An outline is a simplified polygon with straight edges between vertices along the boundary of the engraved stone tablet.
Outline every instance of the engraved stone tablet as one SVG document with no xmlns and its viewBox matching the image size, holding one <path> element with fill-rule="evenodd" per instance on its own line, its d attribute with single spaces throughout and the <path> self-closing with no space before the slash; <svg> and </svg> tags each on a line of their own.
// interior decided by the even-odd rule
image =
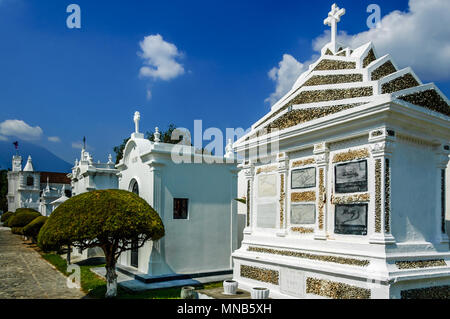
<svg viewBox="0 0 450 319">
<path fill-rule="evenodd" d="M 351 205 L 335 205 L 335 233 L 338 234 L 365 235 L 367 235 L 367 204 L 355 204 Z"/>
<path fill-rule="evenodd" d="M 304 188 L 310 188 L 315 187 L 316 183 L 316 170 L 313 166 L 312 168 L 301 169 L 292 171 L 291 188 L 295 189 Z"/>
<path fill-rule="evenodd" d="M 292 204 L 291 207 L 291 224 L 297 225 L 308 224 L 315 224 L 315 204 L 295 204 L 297 205 Z"/>
<path fill-rule="evenodd" d="M 258 178 L 258 197 L 272 197 L 277 196 L 277 175 L 273 174 L 269 174 L 271 175 L 260 175 Z"/>
<path fill-rule="evenodd" d="M 276 203 L 271 203 L 273 204 L 259 204 L 257 207 L 257 227 L 260 228 L 276 228 L 277 212 L 277 207 Z"/>
<path fill-rule="evenodd" d="M 335 165 L 335 185 L 336 193 L 344 193 L 363 192 L 367 191 L 367 160 L 361 161 Z"/>
<path fill-rule="evenodd" d="M 304 273 L 300 271 L 288 268 L 280 268 L 280 290 L 282 293 L 300 298 L 304 297 L 304 283 L 305 279 L 304 277 Z"/>
</svg>

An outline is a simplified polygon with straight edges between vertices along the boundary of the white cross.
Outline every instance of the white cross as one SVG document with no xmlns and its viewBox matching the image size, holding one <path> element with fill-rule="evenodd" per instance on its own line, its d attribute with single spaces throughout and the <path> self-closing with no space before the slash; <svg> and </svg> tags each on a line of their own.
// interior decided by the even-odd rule
<svg viewBox="0 0 450 319">
<path fill-rule="evenodd" d="M 139 133 L 139 125 L 140 117 L 140 113 L 136 111 L 134 115 L 135 131 L 135 133 Z"/>
<path fill-rule="evenodd" d="M 324 20 L 324 24 L 330 26 L 331 26 L 331 42 L 334 48 L 336 45 L 337 27 L 337 23 L 340 22 L 340 17 L 344 15 L 346 13 L 345 9 L 340 9 L 336 4 L 332 4 L 331 10 L 328 14 L 328 17 Z"/>
</svg>

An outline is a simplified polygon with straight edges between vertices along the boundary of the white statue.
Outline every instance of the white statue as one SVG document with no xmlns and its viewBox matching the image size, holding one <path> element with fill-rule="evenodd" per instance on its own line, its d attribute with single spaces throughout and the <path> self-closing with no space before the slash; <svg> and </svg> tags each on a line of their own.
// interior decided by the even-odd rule
<svg viewBox="0 0 450 319">
<path fill-rule="evenodd" d="M 139 133 L 139 128 L 140 114 L 137 110 L 134 115 L 135 131 L 135 133 Z"/>
</svg>

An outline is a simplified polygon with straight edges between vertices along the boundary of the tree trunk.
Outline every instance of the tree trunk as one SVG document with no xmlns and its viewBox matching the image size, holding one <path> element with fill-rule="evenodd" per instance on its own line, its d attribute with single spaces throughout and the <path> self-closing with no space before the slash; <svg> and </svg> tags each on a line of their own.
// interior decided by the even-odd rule
<svg viewBox="0 0 450 319">
<path fill-rule="evenodd" d="M 115 268 L 116 266 L 116 261 L 114 257 L 106 255 L 106 264 L 105 269 L 106 267 L 106 273 L 107 289 L 105 297 L 108 298 L 113 298 L 117 296 L 117 276 Z"/>
</svg>

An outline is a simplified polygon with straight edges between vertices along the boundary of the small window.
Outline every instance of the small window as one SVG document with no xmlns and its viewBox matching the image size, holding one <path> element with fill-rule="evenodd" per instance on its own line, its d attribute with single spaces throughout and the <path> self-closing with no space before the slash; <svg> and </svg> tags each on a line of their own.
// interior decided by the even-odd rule
<svg viewBox="0 0 450 319">
<path fill-rule="evenodd" d="M 26 180 L 26 185 L 29 186 L 33 186 L 34 184 L 34 178 L 32 176 L 28 176 Z"/>
<path fill-rule="evenodd" d="M 133 179 L 130 184 L 130 188 L 129 190 L 133 193 L 137 195 L 139 195 L 139 186 L 136 180 L 134 179 Z"/>
<path fill-rule="evenodd" d="M 176 219 L 187 219 L 188 217 L 188 199 L 175 198 L 174 201 L 173 218 Z"/>
</svg>

